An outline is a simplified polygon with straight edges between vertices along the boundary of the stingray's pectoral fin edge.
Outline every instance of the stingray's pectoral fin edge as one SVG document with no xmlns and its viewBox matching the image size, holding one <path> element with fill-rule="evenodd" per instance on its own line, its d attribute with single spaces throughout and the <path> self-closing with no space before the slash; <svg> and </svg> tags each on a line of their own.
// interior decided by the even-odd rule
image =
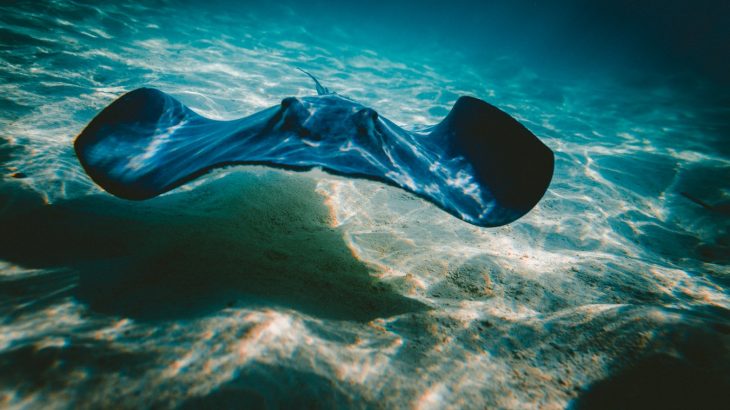
<svg viewBox="0 0 730 410">
<path fill-rule="evenodd" d="M 170 182 L 164 178 L 165 167 L 169 166 L 169 148 L 164 145 L 175 143 L 176 133 L 190 122 L 213 122 L 198 115 L 174 98 L 158 90 L 150 88 L 139 88 L 124 94 L 100 112 L 75 139 L 74 148 L 79 161 L 90 178 L 106 191 L 121 198 L 133 200 L 142 200 L 151 198 L 171 189 Z"/>
<path fill-rule="evenodd" d="M 534 207 L 544 195 L 551 181 L 554 170 L 554 153 L 531 132 L 511 116 L 485 101 L 472 97 L 465 96 L 459 98 L 446 118 L 432 129 L 430 137 L 442 144 L 446 145 L 453 155 L 463 155 L 474 168 L 477 176 L 490 190 L 499 206 L 512 210 L 517 215 L 522 216 Z"/>
</svg>

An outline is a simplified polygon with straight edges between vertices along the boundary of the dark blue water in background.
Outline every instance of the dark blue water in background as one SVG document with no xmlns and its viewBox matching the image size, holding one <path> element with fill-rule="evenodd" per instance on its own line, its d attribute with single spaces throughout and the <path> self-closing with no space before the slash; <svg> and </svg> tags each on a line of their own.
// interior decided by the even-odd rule
<svg viewBox="0 0 730 410">
<path fill-rule="evenodd" d="M 637 407 L 721 408 L 728 398 L 730 278 L 730 4 L 718 1 L 510 2 L 230 2 L 139 2 L 124 4 L 52 1 L 0 2 L 0 408 L 111 407 L 258 408 L 337 407 L 492 408 Z M 207 118 L 234 119 L 277 104 L 285 97 L 315 95 L 313 83 L 294 67 L 310 70 L 329 88 L 373 108 L 405 128 L 440 122 L 460 95 L 481 97 L 517 118 L 556 153 L 556 173 L 547 194 L 532 212 L 509 226 L 489 230 L 471 226 L 402 191 L 370 181 L 346 179 L 317 171 L 299 173 L 255 167 L 228 168 L 148 202 L 129 202 L 109 196 L 88 180 L 73 154 L 72 141 L 96 113 L 124 92 L 143 86 L 159 87 Z"/>
</svg>

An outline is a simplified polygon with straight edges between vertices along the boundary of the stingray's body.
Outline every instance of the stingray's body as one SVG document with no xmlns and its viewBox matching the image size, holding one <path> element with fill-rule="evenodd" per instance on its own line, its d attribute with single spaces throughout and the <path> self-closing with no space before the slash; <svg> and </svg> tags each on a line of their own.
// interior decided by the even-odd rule
<svg viewBox="0 0 730 410">
<path fill-rule="evenodd" d="M 407 131 L 368 108 L 348 98 L 332 93 L 316 82 L 319 96 L 286 98 L 278 105 L 241 119 L 230 121 L 216 121 L 200 116 L 172 97 L 156 89 L 140 88 L 121 96 L 93 119 L 74 142 L 77 156 L 91 178 L 110 193 L 126 199 L 147 199 L 168 191 L 217 167 L 234 164 L 259 164 L 296 169 L 317 167 L 341 175 L 373 179 L 400 187 L 430 201 L 446 211 L 470 223 L 481 226 L 498 226 L 512 222 L 529 211 L 540 199 L 549 185 L 553 171 L 553 153 L 528 130 L 507 114 L 480 99 L 462 96 L 442 123 L 418 132 Z"/>
</svg>

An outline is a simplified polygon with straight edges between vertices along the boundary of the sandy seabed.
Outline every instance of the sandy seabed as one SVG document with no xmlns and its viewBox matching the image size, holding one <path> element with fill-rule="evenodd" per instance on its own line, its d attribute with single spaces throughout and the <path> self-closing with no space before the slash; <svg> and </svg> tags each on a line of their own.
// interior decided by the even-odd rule
<svg viewBox="0 0 730 410">
<path fill-rule="evenodd" d="M 714 408 L 730 400 L 730 267 L 730 236 L 727 210 L 730 148 L 724 141 L 730 109 L 722 95 L 707 101 L 708 85 L 673 87 L 672 79 L 546 79 L 507 57 L 479 66 L 454 56 L 354 49 L 346 27 L 331 27 L 327 37 L 313 35 L 291 15 L 208 16 L 210 25 L 200 25 L 200 14 L 172 12 L 171 6 L 91 6 L 51 1 L 44 7 L 0 6 L 0 317 L 0 408 L 174 407 L 193 408 L 648 408 Z M 475 95 L 495 104 L 520 120 L 556 153 L 556 174 L 544 199 L 527 216 L 506 227 L 487 229 L 472 226 L 401 190 L 370 181 L 340 178 L 317 170 L 301 173 L 257 167 L 226 168 L 151 201 L 120 201 L 92 185 L 73 156 L 72 139 L 98 111 L 125 91 L 147 84 L 164 90 L 205 116 L 221 119 L 237 118 L 278 103 L 285 96 L 315 94 L 311 83 L 292 67 L 305 65 L 329 88 L 367 104 L 403 126 L 438 123 L 459 95 Z M 688 200 L 683 191 L 709 204 L 707 208 Z"/>
</svg>

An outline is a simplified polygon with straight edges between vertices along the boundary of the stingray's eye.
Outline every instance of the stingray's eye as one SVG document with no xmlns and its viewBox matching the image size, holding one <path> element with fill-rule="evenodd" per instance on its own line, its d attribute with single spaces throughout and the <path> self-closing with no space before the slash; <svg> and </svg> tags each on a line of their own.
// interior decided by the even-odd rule
<svg viewBox="0 0 730 410">
<path fill-rule="evenodd" d="M 363 108 L 354 113 L 352 118 L 360 130 L 369 130 L 373 128 L 378 118 L 378 115 L 376 111 L 370 108 Z"/>
<path fill-rule="evenodd" d="M 355 113 L 356 117 L 364 119 L 368 119 L 374 121 L 372 122 L 377 121 L 378 117 L 378 113 L 374 110 L 370 108 L 364 108 Z"/>
<path fill-rule="evenodd" d="M 281 103 L 282 110 L 285 111 L 286 115 L 293 115 L 301 118 L 305 118 L 309 115 L 309 111 L 307 107 L 302 101 L 295 97 L 287 97 L 282 100 Z"/>
<path fill-rule="evenodd" d="M 358 133 L 371 133 L 376 126 L 378 115 L 376 111 L 370 108 L 362 108 L 353 114 L 352 118 L 357 127 Z"/>
<path fill-rule="evenodd" d="M 281 105 L 283 108 L 287 108 L 292 105 L 295 104 L 297 105 L 302 103 L 295 97 L 286 97 L 281 101 Z"/>
<path fill-rule="evenodd" d="M 281 108 L 284 120 L 290 125 L 295 123 L 300 124 L 306 120 L 310 115 L 309 111 L 302 101 L 295 97 L 287 97 L 282 100 L 281 104 Z"/>
<path fill-rule="evenodd" d="M 356 132 L 354 135 L 355 139 L 361 144 L 372 149 L 376 149 L 382 145 L 382 136 L 378 131 L 377 120 L 379 115 L 373 109 L 367 108 L 363 108 L 354 113 L 352 117 Z"/>
</svg>

